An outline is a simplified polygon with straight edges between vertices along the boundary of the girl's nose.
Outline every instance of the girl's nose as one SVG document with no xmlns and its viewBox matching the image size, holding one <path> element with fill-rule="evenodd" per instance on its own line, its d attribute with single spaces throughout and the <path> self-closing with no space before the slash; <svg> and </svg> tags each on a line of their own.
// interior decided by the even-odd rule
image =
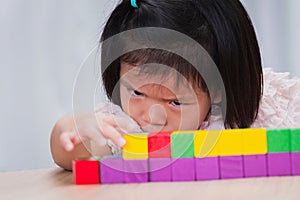
<svg viewBox="0 0 300 200">
<path fill-rule="evenodd" d="M 148 108 L 144 114 L 144 120 L 148 123 L 152 125 L 164 126 L 166 124 L 167 114 L 163 106 L 159 104 L 153 104 Z"/>
</svg>

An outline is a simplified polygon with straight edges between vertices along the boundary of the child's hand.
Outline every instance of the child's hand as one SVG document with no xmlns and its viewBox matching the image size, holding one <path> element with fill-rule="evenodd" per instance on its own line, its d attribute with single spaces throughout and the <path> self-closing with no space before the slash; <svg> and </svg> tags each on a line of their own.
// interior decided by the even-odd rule
<svg viewBox="0 0 300 200">
<path fill-rule="evenodd" d="M 74 130 L 62 132 L 60 138 L 60 142 L 63 147 L 66 151 L 72 151 L 76 145 L 86 141 L 93 141 L 97 145 L 101 146 L 105 146 L 108 138 L 115 144 L 119 147 L 124 146 L 125 140 L 122 136 L 124 132 L 132 132 L 140 130 L 136 123 L 134 123 L 129 119 L 125 117 L 122 117 L 111 114 L 110 115 L 106 114 L 82 114 L 78 115 L 75 115 L 75 126 Z"/>
</svg>

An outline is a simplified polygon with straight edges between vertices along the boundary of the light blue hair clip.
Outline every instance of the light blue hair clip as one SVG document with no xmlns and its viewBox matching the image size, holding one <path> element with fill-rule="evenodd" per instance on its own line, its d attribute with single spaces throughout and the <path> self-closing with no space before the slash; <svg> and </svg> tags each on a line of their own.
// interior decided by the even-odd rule
<svg viewBox="0 0 300 200">
<path fill-rule="evenodd" d="M 131 0 L 131 4 L 134 8 L 138 8 L 138 6 L 136 0 Z"/>
</svg>

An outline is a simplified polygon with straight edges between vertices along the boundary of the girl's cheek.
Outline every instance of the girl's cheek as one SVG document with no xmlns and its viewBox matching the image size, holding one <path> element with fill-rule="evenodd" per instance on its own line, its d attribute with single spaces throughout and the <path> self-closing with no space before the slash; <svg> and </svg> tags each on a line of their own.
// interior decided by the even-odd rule
<svg viewBox="0 0 300 200">
<path fill-rule="evenodd" d="M 132 99 L 129 99 L 127 105 L 127 113 L 128 115 L 136 120 L 138 114 L 138 110 L 140 109 L 139 103 Z"/>
</svg>

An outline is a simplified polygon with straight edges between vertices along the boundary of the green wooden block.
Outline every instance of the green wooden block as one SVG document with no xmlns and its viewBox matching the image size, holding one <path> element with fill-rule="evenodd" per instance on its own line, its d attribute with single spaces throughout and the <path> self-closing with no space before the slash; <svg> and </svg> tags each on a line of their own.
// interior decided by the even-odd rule
<svg viewBox="0 0 300 200">
<path fill-rule="evenodd" d="M 292 130 L 291 131 L 291 152 L 300 152 L 300 129 L 294 129 Z"/>
<path fill-rule="evenodd" d="M 171 144 L 172 158 L 193 158 L 194 156 L 194 133 L 178 133 L 174 134 L 174 132 L 171 136 Z"/>
<path fill-rule="evenodd" d="M 290 152 L 290 137 L 291 139 L 290 132 L 291 132 L 290 129 L 267 129 L 267 139 L 268 149 L 268 153 L 289 152 Z"/>
</svg>

